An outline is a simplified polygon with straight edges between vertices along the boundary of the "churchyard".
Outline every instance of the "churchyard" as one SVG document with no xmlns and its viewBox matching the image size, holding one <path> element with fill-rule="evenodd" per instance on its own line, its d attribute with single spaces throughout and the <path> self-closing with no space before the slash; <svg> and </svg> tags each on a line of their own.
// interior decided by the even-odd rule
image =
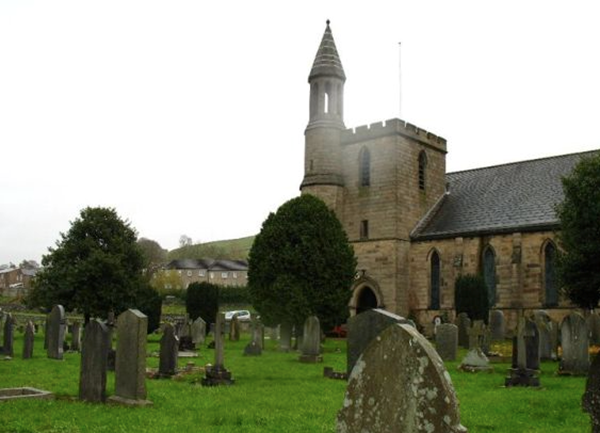
<svg viewBox="0 0 600 433">
<path fill-rule="evenodd" d="M 105 403 L 85 403 L 78 400 L 81 356 L 79 352 L 64 351 L 61 359 L 49 359 L 44 348 L 44 333 L 35 333 L 32 359 L 22 359 L 25 329 L 15 326 L 13 358 L 0 362 L 0 388 L 31 387 L 52 392 L 54 400 L 17 400 L 0 403 L 0 432 L 161 432 L 184 431 L 227 432 L 336 432 L 336 415 L 343 405 L 347 381 L 324 378 L 323 369 L 325 365 L 342 372 L 346 370 L 346 341 L 342 339 L 326 339 L 322 351 L 323 363 L 302 363 L 297 351 L 281 352 L 278 341 L 267 338 L 261 356 L 245 356 L 244 352 L 251 341 L 251 332 L 242 332 L 238 342 L 224 338 L 223 362 L 235 381 L 231 386 L 203 387 L 204 366 L 215 363 L 215 350 L 206 348 L 211 337 L 196 350 L 198 357 L 177 359 L 179 374 L 169 379 L 145 379 L 146 397 L 152 405 L 135 407 L 113 403 L 110 399 Z M 457 368 L 467 353 L 467 349 L 460 348 L 455 360 L 444 363 L 452 379 L 460 405 L 460 422 L 471 432 L 584 432 L 590 429 L 589 416 L 581 410 L 581 400 L 585 387 L 585 376 L 557 376 L 558 362 L 542 361 L 540 368 L 541 388 L 503 387 L 510 367 L 510 343 L 506 341 L 492 345 L 494 350 L 501 351 L 508 356 L 490 361 L 494 371 L 475 373 L 461 371 Z M 145 366 L 154 371 L 159 368 L 160 334 L 150 334 L 147 339 Z M 106 382 L 107 396 L 115 396 L 115 373 L 109 370 Z"/>
</svg>

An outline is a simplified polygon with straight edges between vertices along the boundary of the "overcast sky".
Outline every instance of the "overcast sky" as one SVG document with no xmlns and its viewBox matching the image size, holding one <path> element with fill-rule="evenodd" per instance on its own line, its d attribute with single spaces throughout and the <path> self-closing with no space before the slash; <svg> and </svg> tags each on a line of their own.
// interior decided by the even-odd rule
<svg viewBox="0 0 600 433">
<path fill-rule="evenodd" d="M 175 248 L 182 233 L 202 242 L 256 235 L 267 214 L 298 193 L 303 174 L 304 131 L 308 118 L 308 75 L 328 18 L 331 27 L 347 77 L 345 88 L 345 126 L 352 127 L 398 117 L 448 139 L 447 169 L 454 171 L 600 148 L 599 114 L 600 94 L 600 4 L 596 1 L 479 1 L 347 1 L 308 0 L 300 1 L 119 1 L 0 0 L 0 263 L 40 260 L 85 206 L 111 206 L 143 236 L 158 241 L 164 248 Z"/>
</svg>

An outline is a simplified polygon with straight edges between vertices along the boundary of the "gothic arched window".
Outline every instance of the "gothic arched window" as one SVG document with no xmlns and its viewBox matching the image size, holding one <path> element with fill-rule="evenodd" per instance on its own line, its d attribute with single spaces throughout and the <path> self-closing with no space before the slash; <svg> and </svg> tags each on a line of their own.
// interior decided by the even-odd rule
<svg viewBox="0 0 600 433">
<path fill-rule="evenodd" d="M 544 279 L 545 301 L 545 306 L 554 306 L 558 305 L 558 291 L 555 273 L 555 268 L 556 248 L 552 242 L 548 242 L 544 249 Z"/>
<path fill-rule="evenodd" d="M 431 267 L 430 268 L 430 309 L 437 310 L 440 308 L 440 279 L 441 274 L 440 269 L 441 267 L 439 254 L 435 250 L 431 256 L 430 263 Z"/>
<path fill-rule="evenodd" d="M 425 190 L 426 184 L 426 175 L 427 157 L 425 152 L 421 151 L 419 154 L 418 161 L 418 177 L 419 189 L 421 190 Z"/>
<path fill-rule="evenodd" d="M 483 275 L 484 279 L 488 292 L 488 301 L 491 306 L 495 305 L 496 301 L 496 273 L 495 258 L 495 254 L 493 250 L 490 246 L 487 246 L 484 251 L 483 256 Z"/>
<path fill-rule="evenodd" d="M 370 186 L 370 151 L 366 148 L 362 148 L 360 155 L 359 168 L 360 186 L 364 187 L 366 186 Z"/>
</svg>

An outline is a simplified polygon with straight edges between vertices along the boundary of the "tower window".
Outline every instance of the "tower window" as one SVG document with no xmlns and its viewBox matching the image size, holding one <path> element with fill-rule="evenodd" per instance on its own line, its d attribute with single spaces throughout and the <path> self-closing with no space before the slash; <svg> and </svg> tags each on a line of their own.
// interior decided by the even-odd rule
<svg viewBox="0 0 600 433">
<path fill-rule="evenodd" d="M 365 187 L 370 185 L 370 153 L 367 148 L 363 148 L 360 155 L 360 162 L 359 164 L 360 170 L 359 174 L 360 178 L 360 186 Z"/>
<path fill-rule="evenodd" d="M 324 113 L 328 114 L 329 113 L 331 109 L 330 105 L 332 101 L 331 100 L 331 95 L 332 91 L 330 82 L 326 82 L 325 86 L 324 99 Z"/>
<path fill-rule="evenodd" d="M 421 151 L 419 155 L 418 162 L 418 177 L 419 189 L 421 190 L 425 190 L 426 182 L 426 173 L 427 159 L 426 155 L 424 151 Z"/>
<path fill-rule="evenodd" d="M 434 310 L 439 310 L 440 306 L 440 259 L 438 254 L 435 250 L 431 256 L 431 271 L 430 275 L 431 291 L 430 308 Z"/>
<path fill-rule="evenodd" d="M 363 240 L 368 239 L 369 237 L 369 224 L 368 220 L 362 220 L 360 224 L 360 239 Z"/>
<path fill-rule="evenodd" d="M 485 283 L 487 287 L 488 293 L 488 301 L 490 306 L 495 305 L 496 301 L 496 277 L 495 258 L 495 254 L 493 250 L 490 246 L 487 246 L 484 251 L 483 256 L 483 275 Z"/>
<path fill-rule="evenodd" d="M 544 275 L 545 297 L 545 302 L 546 306 L 558 306 L 558 293 L 555 274 L 555 262 L 556 250 L 554 246 L 551 242 L 548 242 L 544 249 Z"/>
</svg>

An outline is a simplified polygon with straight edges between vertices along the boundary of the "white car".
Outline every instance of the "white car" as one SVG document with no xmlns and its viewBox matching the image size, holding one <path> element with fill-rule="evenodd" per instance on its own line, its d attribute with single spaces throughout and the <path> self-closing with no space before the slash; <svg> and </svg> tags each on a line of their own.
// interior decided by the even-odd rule
<svg viewBox="0 0 600 433">
<path fill-rule="evenodd" d="M 237 319 L 240 321 L 250 321 L 251 319 L 251 315 L 250 311 L 246 310 L 231 310 L 233 311 L 229 311 L 225 312 L 225 318 L 226 322 L 231 320 L 233 316 L 237 314 Z"/>
</svg>

